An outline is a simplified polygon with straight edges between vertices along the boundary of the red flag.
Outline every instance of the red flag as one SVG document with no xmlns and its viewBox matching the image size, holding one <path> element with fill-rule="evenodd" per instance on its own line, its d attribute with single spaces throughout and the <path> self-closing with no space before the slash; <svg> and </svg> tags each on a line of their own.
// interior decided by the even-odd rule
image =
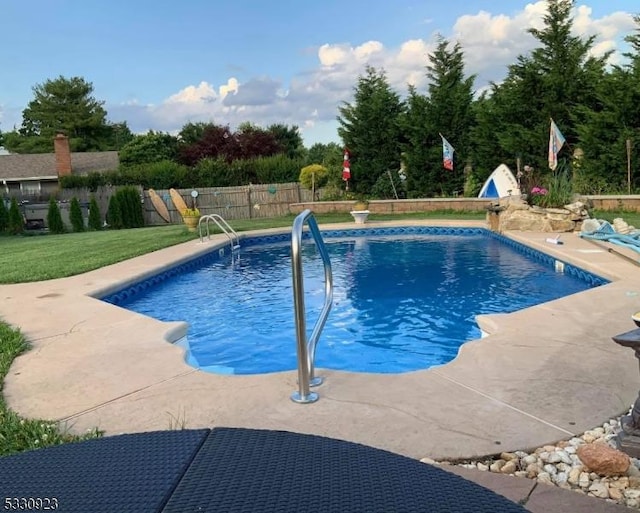
<svg viewBox="0 0 640 513">
<path fill-rule="evenodd" d="M 344 181 L 348 181 L 351 177 L 350 166 L 350 155 L 349 151 L 346 147 L 344 150 L 343 161 L 343 167 L 342 178 Z"/>
</svg>

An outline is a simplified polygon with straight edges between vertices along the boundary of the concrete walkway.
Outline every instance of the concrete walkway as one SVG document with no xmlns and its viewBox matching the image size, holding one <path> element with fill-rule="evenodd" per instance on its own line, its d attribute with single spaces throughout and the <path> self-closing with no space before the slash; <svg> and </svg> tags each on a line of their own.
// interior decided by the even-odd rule
<svg viewBox="0 0 640 513">
<path fill-rule="evenodd" d="M 169 343 L 185 333 L 184 323 L 164 323 L 94 299 L 155 272 L 176 261 L 188 259 L 225 242 L 221 235 L 203 244 L 193 241 L 75 277 L 28 284 L 0 286 L 0 318 L 21 329 L 34 348 L 13 362 L 3 390 L 9 406 L 23 416 L 60 420 L 76 433 L 96 427 L 110 434 L 186 427 L 193 428 L 220 426 L 276 429 L 316 434 L 367 444 L 416 458 L 457 459 L 532 448 L 577 435 L 628 409 L 637 396 L 640 380 L 637 361 L 631 351 L 615 344 L 610 337 L 633 328 L 629 315 L 640 310 L 640 269 L 631 262 L 573 234 L 563 234 L 564 245 L 548 244 L 543 233 L 508 233 L 510 237 L 613 280 L 611 284 L 511 314 L 485 316 L 478 320 L 490 336 L 464 345 L 455 361 L 435 369 L 398 375 L 374 375 L 322 370 L 327 382 L 318 389 L 321 399 L 313 405 L 296 405 L 288 397 L 297 388 L 295 371 L 257 376 L 221 376 L 194 370 L 184 362 L 182 349 Z M 432 222 L 438 225 L 485 226 L 474 222 Z"/>
</svg>

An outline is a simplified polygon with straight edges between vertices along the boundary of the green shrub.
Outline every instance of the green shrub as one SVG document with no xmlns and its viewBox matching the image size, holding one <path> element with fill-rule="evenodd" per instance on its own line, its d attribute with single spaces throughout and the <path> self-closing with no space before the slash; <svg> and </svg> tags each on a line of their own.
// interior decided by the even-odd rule
<svg viewBox="0 0 640 513">
<path fill-rule="evenodd" d="M 237 159 L 229 163 L 229 178 L 231 186 L 237 186 L 246 185 L 250 183 L 259 183 L 252 160 Z"/>
<path fill-rule="evenodd" d="M 142 166 L 147 177 L 148 188 L 161 189 L 188 187 L 186 178 L 188 170 L 186 166 L 167 160 L 163 160 Z"/>
<path fill-rule="evenodd" d="M 115 229 L 126 228 L 136 228 L 144 226 L 144 217 L 139 193 L 135 187 L 126 186 L 118 189 L 110 199 L 107 215 L 107 221 L 110 227 Z"/>
<path fill-rule="evenodd" d="M 538 204 L 542 207 L 547 208 L 561 207 L 572 202 L 573 196 L 572 185 L 567 168 L 563 166 L 559 166 L 547 180 L 547 193 L 539 198 Z"/>
<path fill-rule="evenodd" d="M 59 207 L 56 199 L 52 196 L 49 201 L 49 205 L 47 217 L 49 232 L 55 234 L 61 234 L 65 232 L 65 227 L 63 223 Z"/>
<path fill-rule="evenodd" d="M 70 204 L 70 221 L 74 232 L 84 232 L 85 228 L 84 220 L 81 207 L 79 201 L 76 197 L 73 197 Z"/>
<path fill-rule="evenodd" d="M 195 174 L 197 177 L 197 182 L 200 187 L 224 187 L 234 185 L 236 185 L 231 183 L 230 168 L 229 164 L 221 158 L 216 159 L 210 158 L 200 159 L 194 168 Z"/>
<path fill-rule="evenodd" d="M 60 177 L 59 182 L 60 187 L 64 189 L 69 189 L 88 188 L 90 191 L 95 192 L 99 186 L 103 186 L 107 184 L 109 176 L 113 176 L 114 171 L 106 173 L 92 172 L 87 175 L 69 175 Z"/>
<path fill-rule="evenodd" d="M 464 184 L 463 189 L 463 197 L 477 197 L 483 184 L 478 178 L 472 170 L 466 175 Z"/>
<path fill-rule="evenodd" d="M 110 197 L 106 218 L 107 223 L 110 229 L 122 229 L 123 225 L 120 205 L 119 202 L 119 198 L 117 194 L 115 194 Z"/>
<path fill-rule="evenodd" d="M 141 198 L 138 189 L 131 187 L 123 187 L 121 194 L 127 199 L 123 202 L 127 205 L 127 217 L 123 217 L 123 224 L 128 228 L 136 228 L 144 226 L 144 217 Z"/>
<path fill-rule="evenodd" d="M 284 183 L 297 181 L 300 173 L 301 168 L 306 164 L 304 158 L 291 158 L 283 154 L 278 154 L 271 156 L 254 158 L 246 161 L 251 167 L 255 176 L 255 183 L 267 184 L 270 183 Z"/>
<path fill-rule="evenodd" d="M 87 187 L 91 192 L 95 192 L 98 188 L 98 187 L 103 186 L 107 184 L 107 174 L 98 172 L 91 172 L 85 176 L 86 182 L 85 187 Z"/>
<path fill-rule="evenodd" d="M 77 175 L 67 175 L 59 177 L 59 184 L 61 188 L 66 189 L 82 188 L 86 186 L 87 182 L 85 176 Z"/>
<path fill-rule="evenodd" d="M 325 185 L 328 179 L 328 169 L 320 164 L 312 164 L 301 168 L 299 176 L 299 180 L 302 186 L 310 190 L 313 188 L 316 190 Z"/>
<path fill-rule="evenodd" d="M 329 183 L 327 186 L 322 189 L 321 194 L 322 194 L 321 199 L 323 201 L 340 201 L 345 199 L 345 194 L 344 190 L 340 187 L 333 183 Z"/>
<path fill-rule="evenodd" d="M 400 179 L 397 171 L 391 171 L 391 177 L 390 177 L 389 173 L 384 173 L 379 176 L 372 188 L 371 193 L 373 197 L 380 199 L 395 199 L 396 192 L 400 198 L 404 191 L 404 184 Z M 390 180 L 393 176 L 393 182 Z"/>
<path fill-rule="evenodd" d="M 88 226 L 90 230 L 98 231 L 102 229 L 102 224 L 101 215 L 98 203 L 94 195 L 92 195 L 90 200 L 89 211 Z"/>
<path fill-rule="evenodd" d="M 621 194 L 626 194 L 627 190 L 627 185 L 619 182 L 608 177 L 589 175 L 582 171 L 574 173 L 572 180 L 574 192 L 583 195 Z"/>
<path fill-rule="evenodd" d="M 24 230 L 24 222 L 23 217 L 20 211 L 17 201 L 15 197 L 13 197 L 10 204 L 8 220 L 8 232 L 12 234 L 21 234 Z"/>
<path fill-rule="evenodd" d="M 8 230 L 9 220 L 9 213 L 7 209 L 3 198 L 0 198 L 0 234 L 4 233 Z"/>
</svg>

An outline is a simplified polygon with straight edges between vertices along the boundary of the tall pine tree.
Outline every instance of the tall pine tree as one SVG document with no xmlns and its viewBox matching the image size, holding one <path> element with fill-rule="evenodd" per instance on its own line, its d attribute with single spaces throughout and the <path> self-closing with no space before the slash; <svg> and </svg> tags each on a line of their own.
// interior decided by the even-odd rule
<svg viewBox="0 0 640 513">
<path fill-rule="evenodd" d="M 599 81 L 597 90 L 598 104 L 595 108 L 583 107 L 579 109 L 581 122 L 577 127 L 582 158 L 576 160 L 577 171 L 575 183 L 577 191 L 584 194 L 623 193 L 628 192 L 627 145 L 628 140 L 632 150 L 640 148 L 640 16 L 635 16 L 636 28 L 635 32 L 625 38 L 632 50 L 624 55 L 628 60 L 623 66 L 615 66 L 605 78 Z M 632 159 L 631 188 L 635 189 L 639 184 L 637 159 Z"/>
<path fill-rule="evenodd" d="M 474 133 L 476 149 L 499 145 L 498 155 L 509 155 L 508 165 L 514 168 L 517 158 L 541 171 L 549 172 L 547 159 L 550 119 L 554 119 L 568 142 L 559 156 L 570 159 L 570 150 L 577 144 L 576 129 L 584 110 L 598 108 L 598 85 L 604 76 L 604 67 L 609 54 L 596 58 L 591 55 L 595 37 L 584 38 L 573 35 L 572 0 L 548 0 L 543 28 L 528 30 L 540 44 L 527 56 L 519 56 L 516 63 L 510 66 L 506 80 L 498 86 L 494 85 L 490 102 L 485 104 L 479 120 L 482 129 Z M 487 129 L 492 120 L 495 125 L 494 133 Z M 501 162 L 494 162 L 494 167 Z"/>
<path fill-rule="evenodd" d="M 370 194 L 378 180 L 385 180 L 389 170 L 396 173 L 400 169 L 401 141 L 400 116 L 403 111 L 403 105 L 397 93 L 392 90 L 384 72 L 368 66 L 364 75 L 359 77 L 355 92 L 353 103 L 345 103 L 339 109 L 338 120 L 339 124 L 338 133 L 344 144 L 350 151 L 352 184 L 355 191 L 362 194 Z"/>
<path fill-rule="evenodd" d="M 450 196 L 455 192 L 461 193 L 463 188 L 465 166 L 470 151 L 470 131 L 474 124 L 473 103 L 473 88 L 475 76 L 465 76 L 463 51 L 459 43 L 452 44 L 444 38 L 440 36 L 435 52 L 429 56 L 429 62 L 426 67 L 429 83 L 427 96 L 420 95 L 415 88 L 410 87 L 404 126 L 407 143 L 404 154 L 409 195 L 414 197 L 440 195 Z M 455 148 L 453 172 L 443 168 L 442 142 L 439 134 L 443 135 Z"/>
</svg>

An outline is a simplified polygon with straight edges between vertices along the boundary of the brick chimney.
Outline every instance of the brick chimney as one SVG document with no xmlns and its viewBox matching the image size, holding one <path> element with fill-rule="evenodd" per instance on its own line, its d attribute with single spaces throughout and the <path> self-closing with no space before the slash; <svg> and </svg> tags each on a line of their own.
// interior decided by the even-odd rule
<svg viewBox="0 0 640 513">
<path fill-rule="evenodd" d="M 56 164 L 56 170 L 59 177 L 71 175 L 72 170 L 71 165 L 71 155 L 68 137 L 62 133 L 58 133 L 54 140 L 54 148 Z"/>
</svg>

